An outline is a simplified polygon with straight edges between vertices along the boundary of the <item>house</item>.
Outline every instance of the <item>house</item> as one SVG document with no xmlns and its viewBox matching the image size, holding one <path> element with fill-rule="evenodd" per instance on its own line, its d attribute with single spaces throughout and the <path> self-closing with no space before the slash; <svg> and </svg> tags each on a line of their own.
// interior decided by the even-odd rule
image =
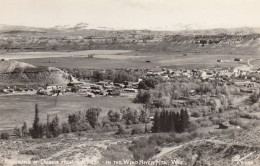
<svg viewBox="0 0 260 166">
<path fill-rule="evenodd" d="M 242 58 L 235 58 L 234 61 L 242 61 Z"/>
<path fill-rule="evenodd" d="M 55 91 L 58 93 L 63 92 L 65 92 L 66 87 L 62 85 L 50 85 L 46 87 L 46 91 L 49 93 Z"/>
<path fill-rule="evenodd" d="M 48 86 L 47 86 L 46 90 L 49 91 L 56 90 L 58 88 L 54 85 L 50 85 Z"/>
<path fill-rule="evenodd" d="M 78 87 L 84 84 L 81 82 L 71 82 L 66 85 L 68 86 L 76 86 Z"/>
<path fill-rule="evenodd" d="M 137 93 L 139 91 L 137 89 L 129 88 L 125 88 L 124 91 L 129 92 Z"/>
<path fill-rule="evenodd" d="M 95 96 L 95 94 L 90 92 L 89 91 L 86 95 L 86 97 L 94 98 Z"/>
<path fill-rule="evenodd" d="M 219 129 L 226 129 L 231 126 L 227 123 L 229 122 L 224 122 L 219 124 Z"/>
<path fill-rule="evenodd" d="M 104 86 L 108 84 L 109 83 L 104 81 L 100 81 L 95 84 L 99 85 Z"/>
<path fill-rule="evenodd" d="M 247 81 L 237 81 L 233 83 L 235 84 L 235 85 L 239 87 L 243 86 L 248 87 L 255 87 L 256 85 L 256 83 L 255 82 Z"/>
</svg>

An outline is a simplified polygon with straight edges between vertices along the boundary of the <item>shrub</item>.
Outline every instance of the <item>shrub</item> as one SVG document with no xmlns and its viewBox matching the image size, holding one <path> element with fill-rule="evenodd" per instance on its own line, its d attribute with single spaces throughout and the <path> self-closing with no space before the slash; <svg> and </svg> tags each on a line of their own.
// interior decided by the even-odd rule
<svg viewBox="0 0 260 166">
<path fill-rule="evenodd" d="M 120 96 L 120 91 L 116 89 L 117 90 L 113 90 L 113 91 L 109 93 L 109 95 L 114 96 Z"/>
<path fill-rule="evenodd" d="M 199 119 L 195 121 L 202 127 L 208 127 L 213 125 L 213 123 L 209 120 L 206 118 L 202 118 L 204 119 Z"/>
<path fill-rule="evenodd" d="M 224 118 L 213 117 L 211 117 L 209 118 L 211 122 L 215 125 L 217 125 L 226 121 L 225 120 Z"/>
<path fill-rule="evenodd" d="M 144 108 L 140 108 L 140 113 L 139 120 L 141 123 L 145 123 L 149 122 L 150 118 L 149 120 L 150 115 L 150 111 L 148 109 Z"/>
<path fill-rule="evenodd" d="M 259 101 L 260 95 L 259 89 L 256 90 L 256 91 L 252 93 L 249 97 L 249 100 L 254 103 L 255 103 Z"/>
<path fill-rule="evenodd" d="M 132 161 L 133 159 L 133 155 L 131 151 L 125 146 L 120 145 L 116 145 L 111 147 L 110 147 L 107 149 L 109 150 L 104 153 L 102 159 L 101 157 L 101 162 L 111 161 L 112 164 L 115 161 L 129 160 Z M 127 164 L 125 164 L 125 166 L 129 165 Z M 124 166 L 123 164 L 122 166 Z"/>
<path fill-rule="evenodd" d="M 10 136 L 8 133 L 1 133 L 1 139 L 8 140 Z"/>
<path fill-rule="evenodd" d="M 62 133 L 70 133 L 71 131 L 71 126 L 67 123 L 63 123 L 62 126 Z"/>
<path fill-rule="evenodd" d="M 137 96 L 136 94 L 135 102 L 138 103 L 144 103 L 145 104 L 150 102 L 151 95 L 149 91 L 147 90 L 139 90 Z"/>
<path fill-rule="evenodd" d="M 26 121 L 25 121 L 21 129 L 22 131 L 22 136 L 28 136 L 29 134 L 28 126 L 28 122 Z"/>
<path fill-rule="evenodd" d="M 144 129 L 140 126 L 137 126 L 133 128 L 131 134 L 132 135 L 136 134 L 140 134 L 144 133 Z"/>
<path fill-rule="evenodd" d="M 139 112 L 138 114 L 137 110 L 134 110 L 130 108 L 125 109 L 123 108 L 122 107 L 121 112 L 123 115 L 122 119 L 125 121 L 126 125 L 137 124 L 139 123 Z"/>
<path fill-rule="evenodd" d="M 255 115 L 251 115 L 247 113 L 241 113 L 239 114 L 241 118 L 252 119 L 256 119 L 259 118 Z"/>
<path fill-rule="evenodd" d="M 127 134 L 127 133 L 123 126 L 122 125 L 118 125 L 118 131 L 114 134 L 118 135 L 122 135 Z"/>
<path fill-rule="evenodd" d="M 107 119 L 104 119 L 102 122 L 102 130 L 105 132 L 112 131 L 116 131 L 118 129 L 118 125 L 120 125 L 116 122 L 111 122 Z"/>
<path fill-rule="evenodd" d="M 20 128 L 16 126 L 14 130 L 14 134 L 18 137 L 22 137 L 22 133 L 21 128 Z"/>
<path fill-rule="evenodd" d="M 131 150 L 133 154 L 135 160 L 146 160 L 155 155 L 155 146 L 148 143 L 147 139 L 145 138 L 140 138 L 139 140 L 133 141 L 133 143 L 129 148 L 130 152 Z"/>
<path fill-rule="evenodd" d="M 108 113 L 108 117 L 111 122 L 117 122 L 121 120 L 122 115 L 119 111 L 115 110 L 117 111 L 110 110 Z"/>
<path fill-rule="evenodd" d="M 192 117 L 200 117 L 200 113 L 197 111 L 193 111 L 191 114 Z"/>
<path fill-rule="evenodd" d="M 101 111 L 101 109 L 99 108 L 89 108 L 86 112 L 86 120 L 88 121 L 91 126 L 91 127 L 95 129 L 97 121 L 98 121 L 98 117 Z"/>
<path fill-rule="evenodd" d="M 49 126 L 49 130 L 53 137 L 58 137 L 61 131 L 59 124 L 59 119 L 57 115 L 52 121 L 50 125 Z"/>
<path fill-rule="evenodd" d="M 79 121 L 76 126 L 77 126 L 78 131 L 85 131 L 92 130 L 92 129 L 91 125 L 86 121 L 84 120 L 80 121 Z M 98 123 L 94 124 L 97 126 Z"/>
</svg>

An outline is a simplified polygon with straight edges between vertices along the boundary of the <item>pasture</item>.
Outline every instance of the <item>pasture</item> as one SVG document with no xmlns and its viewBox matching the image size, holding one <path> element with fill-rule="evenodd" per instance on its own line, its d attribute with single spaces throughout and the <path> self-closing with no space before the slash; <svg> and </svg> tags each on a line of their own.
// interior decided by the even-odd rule
<svg viewBox="0 0 260 166">
<path fill-rule="evenodd" d="M 109 50 L 90 50 L 88 51 L 66 52 L 36 52 L 34 56 L 34 52 L 26 53 L 15 53 L 15 57 L 20 61 L 28 63 L 33 65 L 40 66 L 51 66 L 61 68 L 72 68 L 95 69 L 136 68 L 140 68 L 144 69 L 146 68 L 151 69 L 160 66 L 170 68 L 182 67 L 185 68 L 198 68 L 221 67 L 235 67 L 247 64 L 247 60 L 251 58 L 255 59 L 259 55 L 243 54 L 224 54 L 196 53 L 188 53 L 184 57 L 182 52 L 151 52 L 131 51 Z M 241 58 L 244 60 L 241 62 L 235 62 L 233 58 Z M 87 56 L 92 52 L 90 51 L 95 51 L 92 59 Z M 217 60 L 222 60 L 222 62 L 217 62 Z M 150 63 L 145 62 L 150 60 Z"/>
<path fill-rule="evenodd" d="M 101 97 L 91 98 L 80 96 L 75 95 L 67 95 L 55 97 L 50 96 L 28 95 L 20 95 L 0 96 L 0 130 L 5 130 L 12 129 L 16 126 L 22 125 L 25 120 L 32 124 L 34 117 L 34 108 L 36 103 L 38 103 L 39 109 L 40 121 L 45 123 L 47 118 L 47 113 L 54 114 L 58 111 L 62 121 L 66 121 L 69 114 L 79 111 L 83 111 L 91 107 L 97 107 L 102 108 L 103 112 L 101 112 L 100 117 L 104 116 L 110 109 L 117 110 L 123 107 L 128 107 L 139 108 L 141 105 L 133 103 L 130 98 L 120 97 Z"/>
</svg>

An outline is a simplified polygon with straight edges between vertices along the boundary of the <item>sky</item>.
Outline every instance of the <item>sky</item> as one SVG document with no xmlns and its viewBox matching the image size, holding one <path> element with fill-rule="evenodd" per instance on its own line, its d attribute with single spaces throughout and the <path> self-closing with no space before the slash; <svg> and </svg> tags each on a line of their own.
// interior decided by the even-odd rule
<svg viewBox="0 0 260 166">
<path fill-rule="evenodd" d="M 260 0 L 0 0 L 0 24 L 15 25 L 20 25 L 38 27 L 51 27 L 59 25 L 74 25 L 81 22 L 85 22 L 94 27 L 107 27 L 117 29 L 141 29 L 164 30 L 197 29 L 222 28 L 251 27 L 260 27 Z"/>
</svg>

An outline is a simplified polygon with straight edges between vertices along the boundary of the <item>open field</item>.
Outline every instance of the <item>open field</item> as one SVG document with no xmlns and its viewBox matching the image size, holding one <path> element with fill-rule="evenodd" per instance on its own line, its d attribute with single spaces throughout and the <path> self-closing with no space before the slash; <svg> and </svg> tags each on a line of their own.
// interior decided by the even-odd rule
<svg viewBox="0 0 260 166">
<path fill-rule="evenodd" d="M 2 58 L 6 57 L 28 63 L 37 66 L 51 66 L 61 68 L 73 68 L 96 69 L 102 69 L 125 68 L 153 68 L 159 66 L 170 68 L 180 67 L 187 68 L 197 68 L 220 67 L 235 67 L 240 66 L 246 64 L 248 59 L 254 59 L 258 58 L 258 55 L 248 54 L 249 55 L 237 54 L 228 54 L 192 53 L 188 53 L 187 56 L 183 56 L 183 53 L 179 52 L 170 52 L 166 53 L 162 52 L 149 52 L 131 51 L 109 50 L 89 50 L 87 51 L 65 52 L 29 52 L 13 53 L 0 55 Z M 241 62 L 234 62 L 234 58 L 241 58 L 244 60 Z M 93 58 L 88 57 L 89 54 L 95 54 Z M 217 60 L 222 60 L 224 61 L 218 64 Z M 150 63 L 145 62 L 149 59 Z"/>
<path fill-rule="evenodd" d="M 71 68 L 92 69 L 106 69 L 125 68 L 151 68 L 156 65 L 150 63 L 145 63 L 145 60 L 137 59 L 133 60 L 129 59 L 127 60 L 109 59 L 97 58 L 77 57 L 66 57 L 64 58 L 51 58 L 31 59 L 20 59 L 19 61 L 25 62 L 31 64 L 33 64 L 37 66 L 51 66 L 61 68 Z"/>
<path fill-rule="evenodd" d="M 76 51 L 70 52 L 72 51 L 62 52 L 25 52 L 7 53 L 1 53 L 0 56 L 1 60 L 2 58 L 11 59 L 22 59 L 39 58 L 58 57 L 67 57 L 82 56 L 86 56 L 86 57 L 91 54 L 98 55 L 113 55 L 125 53 L 130 52 L 129 50 L 86 50 L 84 51 Z"/>
<path fill-rule="evenodd" d="M 66 120 L 69 113 L 73 113 L 78 111 L 82 111 L 88 108 L 93 107 L 98 107 L 102 108 L 103 112 L 100 116 L 105 115 L 107 111 L 111 109 L 115 110 L 125 106 L 126 107 L 130 106 L 138 108 L 141 105 L 132 103 L 131 99 L 122 97 L 103 97 L 89 98 L 81 96 L 71 95 L 62 96 L 54 97 L 47 96 L 29 95 L 23 95 L 15 96 L 0 96 L 0 130 L 7 129 L 13 129 L 17 125 L 22 125 L 25 120 L 29 121 L 31 125 L 34 118 L 34 107 L 36 103 L 38 103 L 40 112 L 40 118 L 42 122 L 45 122 L 47 113 L 54 113 L 60 111 L 61 119 Z"/>
</svg>

